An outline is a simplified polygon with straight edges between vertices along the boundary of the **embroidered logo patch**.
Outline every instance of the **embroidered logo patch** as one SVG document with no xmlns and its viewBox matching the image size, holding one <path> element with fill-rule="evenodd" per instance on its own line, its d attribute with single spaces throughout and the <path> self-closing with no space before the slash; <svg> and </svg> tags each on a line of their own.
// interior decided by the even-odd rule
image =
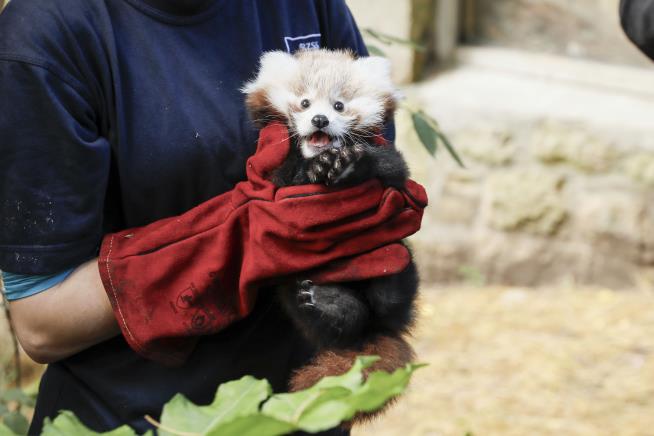
<svg viewBox="0 0 654 436">
<path fill-rule="evenodd" d="M 319 33 L 301 36 L 293 37 L 288 36 L 284 37 L 284 41 L 288 52 L 292 53 L 298 50 L 312 50 L 320 48 L 320 40 L 321 34 Z"/>
</svg>

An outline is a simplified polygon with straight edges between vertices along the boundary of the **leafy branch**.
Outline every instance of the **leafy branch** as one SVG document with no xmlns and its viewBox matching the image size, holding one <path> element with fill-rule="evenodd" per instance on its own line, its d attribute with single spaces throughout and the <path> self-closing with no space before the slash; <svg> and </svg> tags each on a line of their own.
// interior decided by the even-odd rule
<svg viewBox="0 0 654 436">
<path fill-rule="evenodd" d="M 453 159 L 457 162 L 460 167 L 465 167 L 464 163 L 456 151 L 454 146 L 448 138 L 442 131 L 437 121 L 423 110 L 404 103 L 403 106 L 411 115 L 413 126 L 422 144 L 432 156 L 435 156 L 438 150 L 439 144 L 443 145 Z M 362 33 L 387 46 L 398 44 L 408 46 L 417 51 L 425 51 L 427 47 L 414 41 L 397 37 L 368 28 L 362 28 Z M 376 46 L 370 44 L 366 44 L 368 50 L 370 54 L 378 56 L 386 57 L 385 52 Z"/>
<path fill-rule="evenodd" d="M 151 417 L 145 418 L 156 428 L 160 436 L 276 436 L 298 431 L 314 433 L 330 429 L 350 420 L 357 414 L 378 410 L 405 390 L 414 371 L 424 365 L 408 365 L 391 373 L 379 371 L 371 373 L 364 381 L 363 371 L 374 363 L 379 357 L 365 356 L 357 358 L 351 370 L 340 376 L 326 377 L 309 389 L 292 393 L 272 394 L 272 388 L 268 381 L 246 376 L 238 380 L 225 383 L 220 386 L 213 402 L 206 406 L 195 405 L 180 393 L 164 406 L 159 422 Z M 136 436 L 135 431 L 126 425 L 106 433 L 96 433 L 85 427 L 72 412 L 64 411 L 52 421 L 46 420 L 41 436 Z M 15 432 L 0 423 L 0 436 L 17 436 Z"/>
<path fill-rule="evenodd" d="M 423 110 L 419 108 L 415 108 L 403 102 L 403 106 L 411 115 L 413 126 L 422 144 L 432 156 L 435 156 L 438 150 L 439 144 L 443 145 L 450 155 L 457 163 L 460 167 L 465 168 L 464 163 L 451 142 L 448 138 L 442 131 L 437 121 Z"/>
<path fill-rule="evenodd" d="M 14 389 L 8 389 L 0 392 L 0 436 L 26 434 L 29 426 L 29 421 L 21 411 L 21 406 L 34 407 L 35 401 L 33 397 L 23 392 L 21 389 L 16 388 Z"/>
<path fill-rule="evenodd" d="M 363 34 L 372 38 L 382 44 L 388 46 L 396 44 L 407 46 L 417 51 L 423 52 L 427 49 L 424 45 L 408 39 L 404 39 L 368 28 L 361 29 Z M 374 55 L 386 57 L 385 52 L 376 46 L 367 44 L 368 51 Z"/>
</svg>

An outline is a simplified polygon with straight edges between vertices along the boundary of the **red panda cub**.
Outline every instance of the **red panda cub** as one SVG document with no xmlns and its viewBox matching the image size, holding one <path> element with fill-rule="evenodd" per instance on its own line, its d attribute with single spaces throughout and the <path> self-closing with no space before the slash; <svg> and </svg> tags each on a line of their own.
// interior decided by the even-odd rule
<svg viewBox="0 0 654 436">
<path fill-rule="evenodd" d="M 379 146 L 373 141 L 393 115 L 399 93 L 391 82 L 389 61 L 380 57 L 357 58 L 347 51 L 305 50 L 293 55 L 278 51 L 263 54 L 257 76 L 243 87 L 247 108 L 256 125 L 261 128 L 273 120 L 287 124 L 292 141 L 291 151 L 282 166 L 274 173 L 272 181 L 278 186 L 284 186 L 318 183 L 334 186 L 352 185 L 376 177 L 386 185 L 401 188 L 410 174 L 402 155 L 392 146 Z M 356 355 L 379 355 L 382 359 L 371 369 L 394 370 L 413 360 L 413 351 L 405 339 L 413 323 L 419 276 L 412 261 L 407 268 L 399 274 L 357 282 L 318 285 L 300 277 L 292 283 L 279 287 L 278 291 L 282 305 L 297 327 L 318 350 L 312 362 L 296 371 L 291 380 L 291 390 L 298 390 L 311 386 L 324 376 L 341 374 L 350 368 Z"/>
</svg>

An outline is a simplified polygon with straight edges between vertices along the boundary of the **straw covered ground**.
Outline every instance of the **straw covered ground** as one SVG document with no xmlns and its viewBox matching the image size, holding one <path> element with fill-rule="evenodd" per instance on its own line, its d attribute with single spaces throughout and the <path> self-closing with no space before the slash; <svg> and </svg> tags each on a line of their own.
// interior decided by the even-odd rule
<svg viewBox="0 0 654 436">
<path fill-rule="evenodd" d="M 421 360 L 431 365 L 417 372 L 408 394 L 381 420 L 354 432 L 355 436 L 412 435 L 594 435 L 654 435 L 654 293 L 645 291 L 575 290 L 532 290 L 497 288 L 458 289 L 431 289 L 423 292 L 421 317 L 414 341 Z"/>
</svg>

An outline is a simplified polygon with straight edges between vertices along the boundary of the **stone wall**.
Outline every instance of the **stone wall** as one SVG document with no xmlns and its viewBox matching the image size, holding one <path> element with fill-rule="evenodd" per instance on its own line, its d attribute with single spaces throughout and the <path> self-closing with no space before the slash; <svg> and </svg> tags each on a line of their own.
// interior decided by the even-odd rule
<svg viewBox="0 0 654 436">
<path fill-rule="evenodd" d="M 404 40 L 411 38 L 412 24 L 411 20 L 412 12 L 412 0 L 375 0 L 373 8 L 369 0 L 347 0 L 348 5 L 359 27 L 362 31 L 366 43 L 377 47 L 382 50 L 388 58 L 392 60 L 394 67 L 393 72 L 394 80 L 398 83 L 409 83 L 413 78 L 413 72 L 414 52 L 410 47 L 398 44 L 390 45 L 385 45 L 365 34 L 365 29 L 372 29 Z"/>
<path fill-rule="evenodd" d="M 431 161 L 432 169 L 418 169 L 416 176 L 427 185 L 431 203 L 422 231 L 413 241 L 425 280 L 442 282 L 463 280 L 520 285 L 534 285 L 565 281 L 614 287 L 631 286 L 648 277 L 654 264 L 654 152 L 636 148 L 624 148 L 579 124 L 548 120 L 482 126 L 450 132 L 450 136 L 464 158 L 467 168 L 457 168 L 443 152 L 437 164 L 413 140 L 410 149 L 405 151 L 415 169 Z M 413 136 L 405 121 L 399 121 L 405 139 Z"/>
<path fill-rule="evenodd" d="M 476 23 L 477 43 L 496 45 L 605 61 L 645 66 L 649 64 L 645 57 L 633 47 L 629 43 L 620 27 L 618 10 L 619 0 L 476 0 Z"/>
<path fill-rule="evenodd" d="M 507 53 L 484 49 L 466 49 L 464 64 L 404 90 L 411 104 L 421 107 L 438 120 L 462 156 L 467 168 L 459 168 L 442 148 L 433 159 L 419 143 L 406 112 L 400 111 L 397 118 L 398 146 L 408 158 L 414 177 L 427 187 L 431 202 L 421 231 L 413 240 L 424 280 L 446 282 L 462 280 L 515 285 L 546 285 L 562 281 L 619 288 L 654 282 L 654 137 L 651 133 L 654 108 L 654 76 L 638 68 L 614 66 L 542 55 L 525 56 L 521 51 Z"/>
</svg>

